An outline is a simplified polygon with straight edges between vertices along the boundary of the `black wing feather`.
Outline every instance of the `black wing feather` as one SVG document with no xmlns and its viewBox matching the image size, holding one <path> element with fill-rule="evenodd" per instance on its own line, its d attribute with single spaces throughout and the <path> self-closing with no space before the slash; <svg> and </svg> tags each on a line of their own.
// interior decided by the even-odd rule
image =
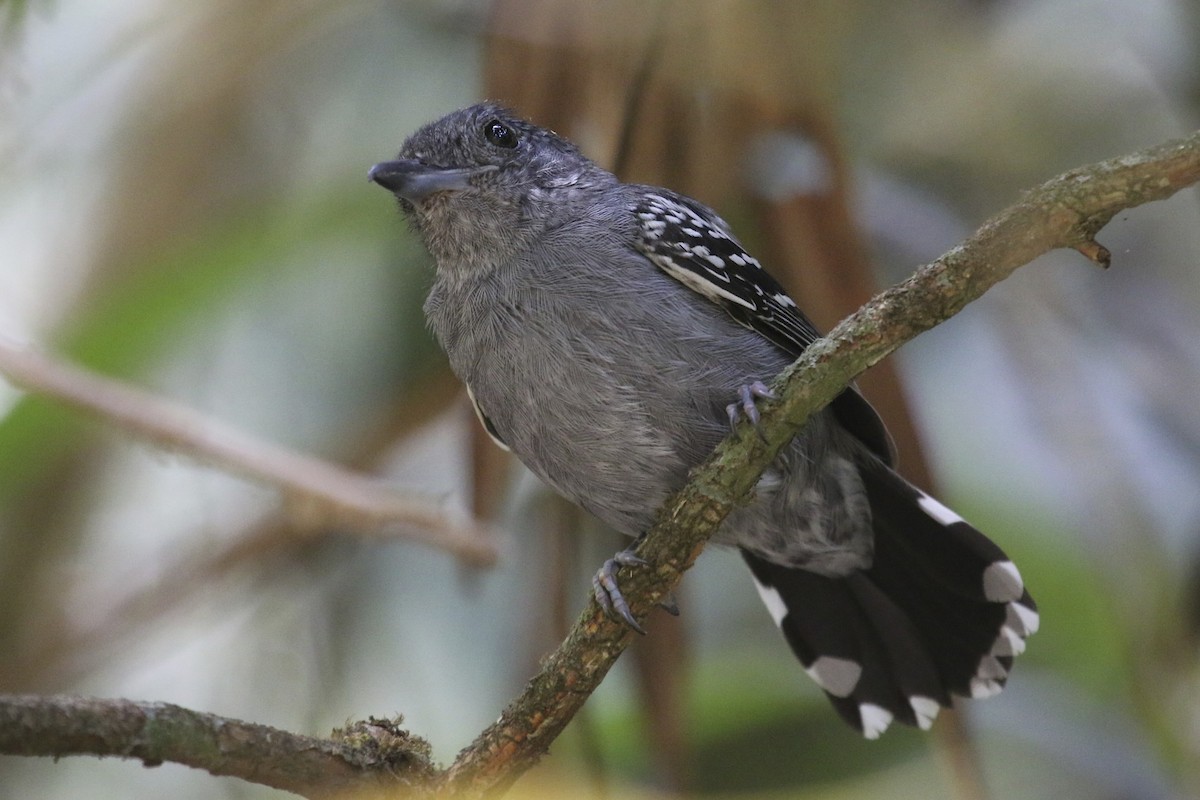
<svg viewBox="0 0 1200 800">
<path fill-rule="evenodd" d="M 665 190 L 652 190 L 643 195 L 634 210 L 640 222 L 636 248 L 667 274 L 721 306 L 738 322 L 770 340 L 794 359 L 821 335 L 785 291 L 737 241 L 720 218 L 696 202 Z"/>
<path fill-rule="evenodd" d="M 794 360 L 821 335 L 779 283 L 740 244 L 720 217 L 699 203 L 666 190 L 647 188 L 632 208 L 639 222 L 636 248 L 663 272 L 725 309 L 733 319 L 772 342 Z M 839 422 L 888 465 L 894 462 L 893 447 L 888 433 L 872 406 L 851 386 L 830 404 Z"/>
</svg>

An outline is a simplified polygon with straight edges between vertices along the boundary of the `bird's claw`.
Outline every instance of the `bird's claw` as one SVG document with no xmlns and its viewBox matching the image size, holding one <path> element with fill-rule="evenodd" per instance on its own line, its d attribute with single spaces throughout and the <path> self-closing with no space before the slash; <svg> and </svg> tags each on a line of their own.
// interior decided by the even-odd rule
<svg viewBox="0 0 1200 800">
<path fill-rule="evenodd" d="M 605 561 L 592 580 L 594 596 L 597 602 L 609 617 L 617 617 L 633 630 L 644 636 L 645 632 L 634 617 L 618 585 L 617 574 L 622 566 L 636 567 L 648 565 L 647 561 L 637 556 L 630 548 L 617 553 L 611 558 Z"/>
<path fill-rule="evenodd" d="M 735 429 L 740 417 L 744 414 L 758 432 L 761 438 L 763 436 L 759 430 L 760 414 L 755 403 L 758 398 L 771 400 L 775 399 L 775 395 L 766 384 L 761 381 L 755 381 L 741 386 L 738 393 L 739 400 L 726 406 L 726 411 L 729 418 L 731 429 Z"/>
</svg>

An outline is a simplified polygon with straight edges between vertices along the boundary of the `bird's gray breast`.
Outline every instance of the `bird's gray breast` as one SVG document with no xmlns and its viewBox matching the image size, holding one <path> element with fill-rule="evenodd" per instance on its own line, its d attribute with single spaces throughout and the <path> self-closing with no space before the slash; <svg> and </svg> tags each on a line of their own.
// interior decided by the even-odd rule
<svg viewBox="0 0 1200 800">
<path fill-rule="evenodd" d="M 539 478 L 629 536 L 646 531 L 668 494 L 682 486 L 690 469 L 703 461 L 729 430 L 725 407 L 737 397 L 739 387 L 753 380 L 769 380 L 789 362 L 786 356 L 763 337 L 733 321 L 723 310 L 662 273 L 634 251 L 608 247 L 598 238 L 583 252 L 573 239 L 570 247 L 544 247 L 504 269 L 462 277 L 441 273 L 426 304 L 426 314 L 456 373 L 468 385 L 479 410 L 497 435 Z M 870 561 L 870 514 L 852 458 L 853 441 L 826 410 L 792 444 L 761 482 L 756 503 L 733 514 L 716 537 L 716 542 L 747 547 L 767 559 L 839 574 Z"/>
<path fill-rule="evenodd" d="M 648 299 L 604 270 L 588 271 L 559 264 L 553 270 L 524 263 L 513 275 L 492 273 L 467 281 L 438 280 L 426 304 L 426 314 L 455 371 L 468 386 L 478 408 L 496 434 L 531 470 L 554 488 L 623 532 L 634 535 L 644 530 L 669 492 L 683 484 L 688 469 L 712 449 L 722 432 L 719 426 L 700 419 L 705 392 L 679 385 L 684 363 L 664 364 L 658 318 L 644 306 Z"/>
</svg>

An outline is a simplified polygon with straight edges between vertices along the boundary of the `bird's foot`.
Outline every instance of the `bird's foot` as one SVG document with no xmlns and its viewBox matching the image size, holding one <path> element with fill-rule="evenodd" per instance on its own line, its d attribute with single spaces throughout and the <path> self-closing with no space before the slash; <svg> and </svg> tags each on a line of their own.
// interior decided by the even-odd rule
<svg viewBox="0 0 1200 800">
<path fill-rule="evenodd" d="M 594 596 L 597 602 L 604 610 L 608 616 L 618 618 L 630 628 L 640 634 L 646 633 L 634 617 L 618 585 L 617 574 L 622 566 L 634 567 L 645 566 L 649 563 L 632 552 L 635 544 L 617 553 L 613 557 L 606 560 L 592 580 Z"/>
<path fill-rule="evenodd" d="M 757 431 L 760 419 L 760 414 L 757 408 L 756 399 L 765 399 L 772 400 L 776 397 L 766 384 L 761 381 L 756 381 L 740 386 L 738 401 L 730 404 L 725 408 L 730 422 L 731 429 L 735 428 L 740 418 L 744 414 Z"/>
</svg>

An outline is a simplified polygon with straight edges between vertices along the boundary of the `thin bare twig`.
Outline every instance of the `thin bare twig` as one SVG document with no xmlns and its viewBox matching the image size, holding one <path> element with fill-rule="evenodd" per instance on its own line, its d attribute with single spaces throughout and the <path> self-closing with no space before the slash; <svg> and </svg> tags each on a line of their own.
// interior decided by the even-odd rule
<svg viewBox="0 0 1200 800">
<path fill-rule="evenodd" d="M 219 543 L 199 549 L 186 548 L 175 561 L 165 566 L 152 583 L 128 587 L 130 592 L 108 607 L 102 617 L 79 626 L 65 619 L 38 638 L 37 646 L 25 649 L 7 662 L 0 661 L 0 685 L 17 689 L 26 676 L 36 675 L 40 686 L 49 687 L 70 685 L 113 651 L 125 646 L 127 637 L 144 632 L 146 625 L 162 620 L 175 610 L 193 605 L 197 594 L 238 569 L 254 566 L 272 573 L 269 561 L 303 546 L 286 516 L 279 509 L 265 513 Z M 382 467 L 386 453 L 453 403 L 464 404 L 461 385 L 446 366 L 423 374 L 418 388 L 398 394 L 386 414 L 358 434 L 350 445 L 347 463 L 354 470 L 370 472 Z M 196 537 L 182 536 L 186 542 Z"/>
<path fill-rule="evenodd" d="M 56 399 L 114 424 L 151 443 L 281 490 L 294 517 L 309 529 L 320 526 L 339 527 L 365 533 L 401 536 L 448 551 L 472 566 L 491 566 L 497 556 L 488 531 L 471 521 L 453 522 L 447 512 L 432 501 L 398 492 L 395 488 L 319 459 L 253 437 L 198 412 L 129 385 L 46 356 L 28 348 L 13 345 L 0 339 L 0 373 L 20 388 Z"/>
</svg>

